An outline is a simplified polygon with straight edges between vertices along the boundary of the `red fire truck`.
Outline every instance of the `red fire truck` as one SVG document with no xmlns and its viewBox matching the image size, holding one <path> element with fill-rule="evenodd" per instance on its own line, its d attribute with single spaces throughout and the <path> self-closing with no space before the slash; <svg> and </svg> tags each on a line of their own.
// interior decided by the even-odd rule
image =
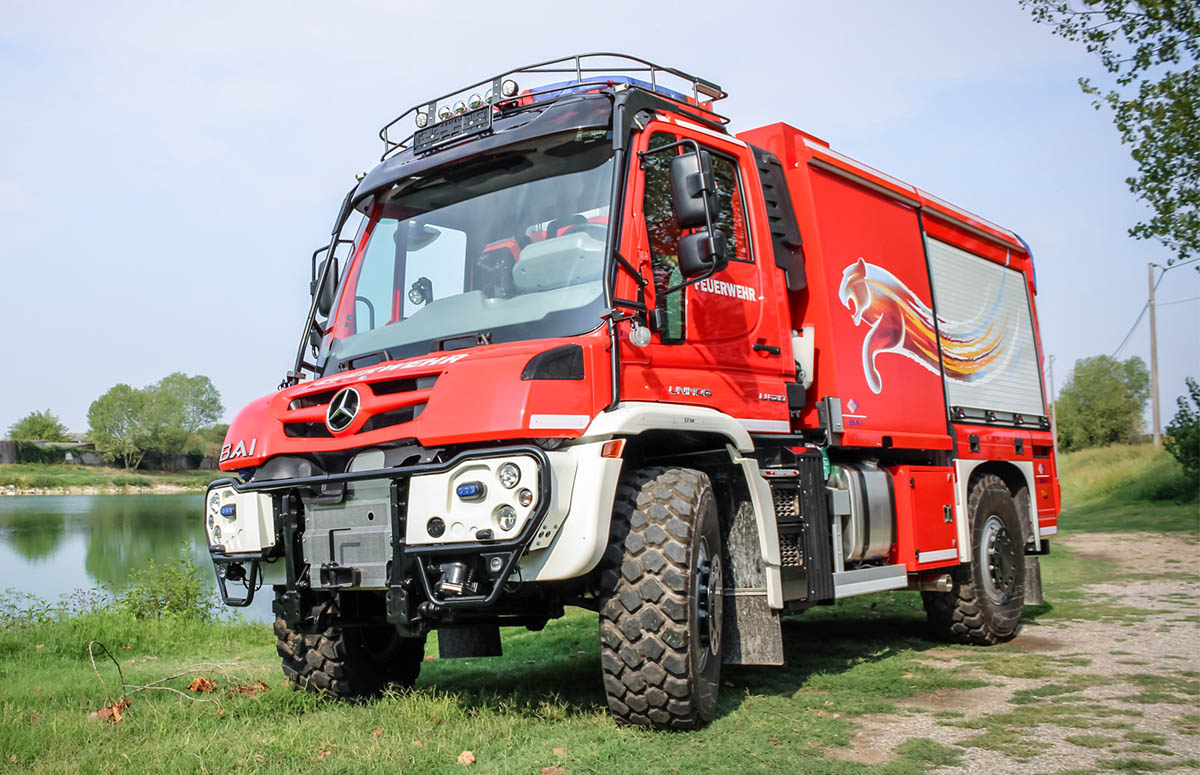
<svg viewBox="0 0 1200 775">
<path fill-rule="evenodd" d="M 312 257 L 312 302 L 294 365 L 278 390 L 248 405 L 231 425 L 219 463 L 232 477 L 213 483 L 205 498 L 205 525 L 222 597 L 231 606 L 247 605 L 264 584 L 271 586 L 283 672 L 296 684 L 343 698 L 413 684 L 422 663 L 427 633 L 436 629 L 442 657 L 496 655 L 502 625 L 539 629 L 570 605 L 598 612 L 603 688 L 617 722 L 660 728 L 695 729 L 714 717 L 721 664 L 782 664 L 780 616 L 855 595 L 906 588 L 920 590 L 934 631 L 959 641 L 992 645 L 1015 635 L 1024 602 L 1041 593 L 1035 563 L 1056 531 L 1060 499 L 1042 379 L 1032 252 L 1017 234 L 853 159 L 782 122 L 732 135 L 714 106 L 726 93 L 713 82 L 627 55 L 585 54 L 518 68 L 420 104 L 383 127 L 383 159 L 345 197 L 328 244 Z"/>
</svg>

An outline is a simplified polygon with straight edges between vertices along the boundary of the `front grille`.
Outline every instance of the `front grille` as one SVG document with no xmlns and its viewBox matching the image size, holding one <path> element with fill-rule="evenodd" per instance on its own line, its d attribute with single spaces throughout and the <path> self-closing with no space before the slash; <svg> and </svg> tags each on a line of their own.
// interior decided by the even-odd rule
<svg viewBox="0 0 1200 775">
<path fill-rule="evenodd" d="M 328 404 L 337 391 L 336 389 L 297 397 L 292 400 L 289 405 L 289 410 L 294 410 L 324 405 Z"/>
<path fill-rule="evenodd" d="M 389 395 L 434 387 L 439 375 L 427 375 L 423 376 L 374 382 L 367 385 L 375 395 Z"/>
<path fill-rule="evenodd" d="M 332 438 L 332 434 L 323 422 L 284 422 L 283 427 L 285 436 L 292 438 Z"/>
<path fill-rule="evenodd" d="M 425 404 L 421 403 L 388 411 L 372 416 L 357 433 L 364 433 L 406 423 L 416 419 L 424 409 Z"/>
</svg>

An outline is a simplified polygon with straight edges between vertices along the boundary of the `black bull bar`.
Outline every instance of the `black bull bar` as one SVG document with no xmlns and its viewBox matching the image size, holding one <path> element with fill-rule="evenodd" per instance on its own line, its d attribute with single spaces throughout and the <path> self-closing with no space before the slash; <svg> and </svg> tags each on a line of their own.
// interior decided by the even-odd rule
<svg viewBox="0 0 1200 775">
<path fill-rule="evenodd" d="M 419 580 L 423 597 L 435 606 L 453 609 L 491 606 L 499 599 L 505 582 L 528 547 L 550 507 L 552 489 L 550 460 L 541 448 L 530 445 L 517 445 L 461 452 L 447 461 L 365 471 L 288 479 L 243 482 L 233 479 L 214 480 L 208 488 L 230 487 L 239 493 L 271 493 L 275 531 L 274 545 L 259 552 L 230 554 L 220 545 L 208 546 L 223 604 L 234 607 L 250 606 L 261 576 L 260 562 L 283 559 L 285 571 L 284 591 L 276 597 L 273 607 L 275 614 L 294 626 L 302 619 L 312 589 L 309 565 L 302 556 L 303 514 L 303 493 L 313 498 L 338 492 L 348 482 L 390 479 L 391 559 L 387 571 L 386 608 L 388 621 L 402 627 L 413 621 L 413 591 L 409 579 L 414 576 Z M 409 546 L 405 543 L 410 478 L 417 475 L 444 473 L 470 460 L 492 459 L 522 455 L 532 456 L 538 463 L 538 504 L 517 537 L 501 540 L 480 540 L 434 545 Z M 438 595 L 429 577 L 427 561 L 437 557 L 479 555 L 485 563 L 498 556 L 503 564 L 488 593 L 446 597 Z M 247 591 L 242 597 L 231 596 L 226 582 L 241 580 Z M 323 589 L 336 590 L 338 586 L 325 585 Z"/>
</svg>

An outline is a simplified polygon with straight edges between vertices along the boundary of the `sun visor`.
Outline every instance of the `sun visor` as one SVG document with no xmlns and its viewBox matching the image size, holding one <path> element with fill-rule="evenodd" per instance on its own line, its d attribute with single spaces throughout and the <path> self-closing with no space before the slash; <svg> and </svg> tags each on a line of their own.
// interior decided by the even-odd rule
<svg viewBox="0 0 1200 775">
<path fill-rule="evenodd" d="M 536 107 L 527 108 L 512 116 L 495 118 L 493 125 L 493 133 L 483 137 L 464 137 L 462 143 L 449 146 L 418 156 L 409 148 L 380 164 L 365 177 L 353 194 L 354 207 L 364 213 L 373 193 L 392 184 L 401 179 L 413 176 L 435 167 L 481 155 L 502 147 L 547 135 L 583 128 L 609 128 L 612 118 L 612 101 L 606 94 L 587 94 L 557 100 L 540 109 Z"/>
</svg>

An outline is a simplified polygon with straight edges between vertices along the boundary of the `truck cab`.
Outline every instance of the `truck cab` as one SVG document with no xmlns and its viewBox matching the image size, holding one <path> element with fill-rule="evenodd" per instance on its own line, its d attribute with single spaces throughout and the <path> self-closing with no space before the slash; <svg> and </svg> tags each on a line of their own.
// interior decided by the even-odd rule
<svg viewBox="0 0 1200 775">
<path fill-rule="evenodd" d="M 442 657 L 498 655 L 500 626 L 542 627 L 570 605 L 598 612 L 605 693 L 617 721 L 657 728 L 694 729 L 714 717 L 721 664 L 782 664 L 780 615 L 847 596 L 907 587 L 923 590 L 934 626 L 974 643 L 1011 638 L 1037 562 L 1057 524 L 1057 488 L 1040 378 L 1031 252 L 1015 235 L 842 156 L 812 137 L 780 123 L 733 137 L 713 105 L 726 94 L 710 81 L 626 55 L 583 54 L 508 71 L 415 106 L 384 127 L 382 160 L 346 195 L 328 244 L 311 258 L 312 301 L 293 366 L 278 390 L 248 405 L 231 425 L 219 464 L 231 477 L 213 483 L 205 497 L 205 525 L 221 595 L 229 606 L 247 605 L 264 585 L 272 590 L 283 672 L 297 685 L 345 698 L 416 680 L 428 632 L 437 629 Z M 960 599 L 986 609 L 985 623 L 960 632 Z"/>
</svg>

